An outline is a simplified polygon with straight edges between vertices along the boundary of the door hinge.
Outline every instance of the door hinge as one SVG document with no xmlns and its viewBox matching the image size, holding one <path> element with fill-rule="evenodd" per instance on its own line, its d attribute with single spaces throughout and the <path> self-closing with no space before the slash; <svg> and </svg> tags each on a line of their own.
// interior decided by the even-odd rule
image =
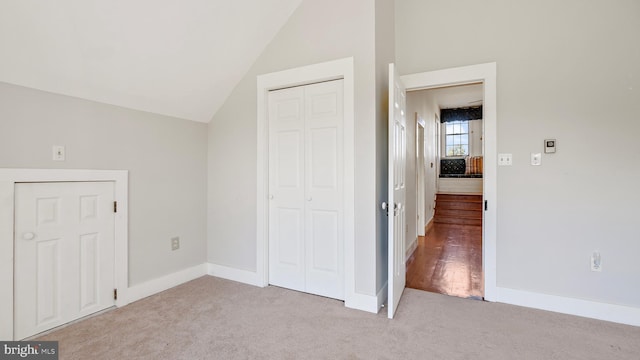
<svg viewBox="0 0 640 360">
<path fill-rule="evenodd" d="M 117 300 L 118 298 L 118 296 L 117 289 L 114 289 L 113 294 L 114 300 Z"/>
<path fill-rule="evenodd" d="M 488 207 L 488 203 L 486 199 L 484 202 L 484 210 L 487 211 Z"/>
<path fill-rule="evenodd" d="M 381 204 L 381 208 L 385 211 L 386 216 L 390 215 L 389 214 L 389 209 L 388 209 L 389 207 L 387 203 L 388 202 L 384 202 Z"/>
<path fill-rule="evenodd" d="M 117 213 L 117 201 L 114 201 L 113 204 L 113 212 L 116 213 Z"/>
</svg>

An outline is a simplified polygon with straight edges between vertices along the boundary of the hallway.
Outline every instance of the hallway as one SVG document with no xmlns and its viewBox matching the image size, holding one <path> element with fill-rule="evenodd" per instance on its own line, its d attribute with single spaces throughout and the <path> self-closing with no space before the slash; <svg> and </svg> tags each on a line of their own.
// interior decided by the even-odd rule
<svg viewBox="0 0 640 360">
<path fill-rule="evenodd" d="M 407 264 L 406 287 L 465 298 L 482 299 L 484 290 L 482 268 L 482 226 L 435 223 L 428 229 L 425 237 L 419 237 L 417 247 Z"/>
</svg>

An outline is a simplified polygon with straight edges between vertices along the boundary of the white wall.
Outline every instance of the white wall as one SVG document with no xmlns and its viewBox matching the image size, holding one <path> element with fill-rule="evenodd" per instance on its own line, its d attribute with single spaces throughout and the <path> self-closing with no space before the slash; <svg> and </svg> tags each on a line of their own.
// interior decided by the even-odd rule
<svg viewBox="0 0 640 360">
<path fill-rule="evenodd" d="M 487 62 L 497 62 L 498 124 L 498 153 L 513 153 L 513 167 L 498 167 L 497 252 L 497 279 L 498 287 L 640 308 L 639 263 L 637 256 L 640 252 L 640 228 L 636 225 L 640 192 L 635 191 L 640 174 L 637 158 L 640 148 L 637 135 L 640 131 L 640 54 L 637 37 L 640 32 L 640 3 L 632 0 L 618 0 L 611 2 L 569 0 L 560 2 L 548 0 L 524 2 L 497 0 L 493 2 L 429 0 L 406 0 L 396 2 L 396 53 L 399 69 L 406 74 Z M 529 153 L 542 151 L 544 138 L 557 138 L 557 154 L 543 155 L 541 166 L 529 166 Z M 602 272 L 590 272 L 589 255 L 597 249 L 602 253 Z"/>
<path fill-rule="evenodd" d="M 355 270 L 356 292 L 375 296 L 377 289 L 377 233 L 377 208 L 378 186 L 376 182 L 376 72 L 374 40 L 375 24 L 374 0 L 340 1 L 305 0 L 264 51 L 209 124 L 209 141 L 208 164 L 209 175 L 208 202 L 208 261 L 215 264 L 241 270 L 256 272 L 256 113 L 257 109 L 256 80 L 257 75 L 348 57 L 354 57 L 355 85 L 355 252 Z"/>
<path fill-rule="evenodd" d="M 429 90 L 407 92 L 407 172 L 406 176 L 407 192 L 407 200 L 406 215 L 407 223 L 406 248 L 410 250 L 417 238 L 417 204 L 416 171 L 416 125 L 415 114 L 420 115 L 425 121 L 425 161 L 423 165 L 425 170 L 425 217 L 423 226 L 430 221 L 434 213 L 434 197 L 436 193 L 436 172 L 437 166 L 436 124 L 435 119 L 439 112 L 438 105 Z"/>
<path fill-rule="evenodd" d="M 36 168 L 129 170 L 129 284 L 134 285 L 205 262 L 206 232 L 205 216 L 206 210 L 206 124 L 157 115 L 6 84 L 0 82 L 0 168 Z M 66 162 L 52 162 L 52 145 L 64 145 L 66 149 Z M 171 252 L 170 237 L 181 237 L 181 249 Z"/>
</svg>

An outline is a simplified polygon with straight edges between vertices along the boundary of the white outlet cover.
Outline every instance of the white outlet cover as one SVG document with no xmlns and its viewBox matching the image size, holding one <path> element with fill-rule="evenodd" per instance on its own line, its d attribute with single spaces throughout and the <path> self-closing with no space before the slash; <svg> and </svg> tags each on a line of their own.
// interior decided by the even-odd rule
<svg viewBox="0 0 640 360">
<path fill-rule="evenodd" d="M 180 238 L 178 237 L 175 237 L 171 238 L 171 247 L 174 251 L 179 249 L 180 247 Z"/>
<path fill-rule="evenodd" d="M 57 161 L 64 161 L 65 159 L 65 147 L 60 145 L 54 145 L 52 148 L 52 160 Z"/>
</svg>

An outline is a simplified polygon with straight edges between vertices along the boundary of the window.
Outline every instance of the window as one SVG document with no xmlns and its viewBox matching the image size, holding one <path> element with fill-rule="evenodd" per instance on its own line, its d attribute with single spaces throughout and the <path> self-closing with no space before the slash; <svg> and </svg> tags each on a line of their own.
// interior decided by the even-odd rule
<svg viewBox="0 0 640 360">
<path fill-rule="evenodd" d="M 447 157 L 460 156 L 465 156 L 469 155 L 469 121 L 454 121 L 445 123 L 446 127 L 445 132 L 445 153 Z"/>
</svg>

